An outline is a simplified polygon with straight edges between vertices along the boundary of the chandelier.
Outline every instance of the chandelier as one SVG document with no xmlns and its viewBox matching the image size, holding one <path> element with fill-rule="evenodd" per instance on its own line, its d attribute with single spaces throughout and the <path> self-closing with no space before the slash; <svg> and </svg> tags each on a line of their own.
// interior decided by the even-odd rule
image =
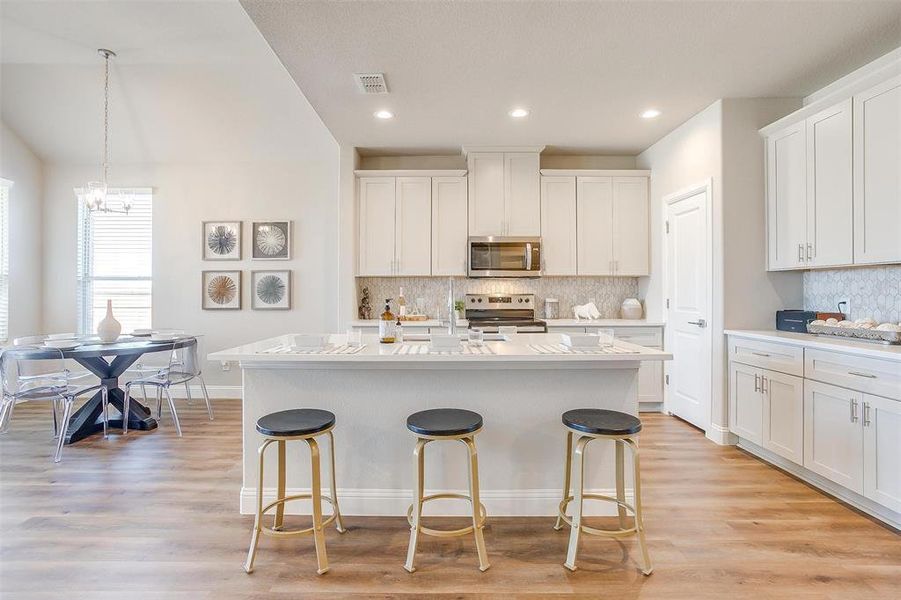
<svg viewBox="0 0 901 600">
<path fill-rule="evenodd" d="M 104 79 L 103 154 L 101 168 L 101 181 L 89 181 L 82 190 L 82 198 L 89 210 L 93 212 L 114 213 L 121 213 L 128 214 L 132 206 L 132 197 L 128 194 L 117 194 L 110 192 L 108 185 L 109 155 L 109 121 L 110 73 L 110 59 L 117 54 L 110 50 L 101 48 L 97 51 L 105 59 Z"/>
</svg>

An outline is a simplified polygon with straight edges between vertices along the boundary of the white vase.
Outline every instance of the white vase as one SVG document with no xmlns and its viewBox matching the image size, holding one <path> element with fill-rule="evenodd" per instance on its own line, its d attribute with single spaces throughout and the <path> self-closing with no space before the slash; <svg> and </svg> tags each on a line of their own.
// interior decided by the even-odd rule
<svg viewBox="0 0 901 600">
<path fill-rule="evenodd" d="M 641 304 L 636 298 L 629 298 L 622 303 L 621 312 L 621 318 L 626 319 L 632 319 L 636 320 L 642 318 L 643 309 Z"/>
<path fill-rule="evenodd" d="M 111 300 L 107 300 L 107 310 L 105 318 L 98 324 L 97 333 L 102 342 L 112 342 L 116 340 L 121 333 L 122 325 L 113 317 Z"/>
</svg>

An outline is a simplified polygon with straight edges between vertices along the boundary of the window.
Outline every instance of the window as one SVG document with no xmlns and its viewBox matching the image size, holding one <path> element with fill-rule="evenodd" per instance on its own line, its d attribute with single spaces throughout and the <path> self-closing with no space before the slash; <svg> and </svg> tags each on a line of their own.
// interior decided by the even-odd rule
<svg viewBox="0 0 901 600">
<path fill-rule="evenodd" d="M 9 332 L 9 189 L 13 182 L 0 178 L 0 343 L 8 342 Z"/>
<path fill-rule="evenodd" d="M 152 272 L 152 191 L 148 188 L 123 190 L 109 189 L 110 195 L 130 194 L 134 197 L 129 214 L 92 212 L 79 200 L 78 245 L 78 305 L 79 333 L 93 333 L 106 313 L 107 300 L 111 300 L 115 318 L 121 323 L 123 333 L 139 328 L 151 328 Z"/>
</svg>

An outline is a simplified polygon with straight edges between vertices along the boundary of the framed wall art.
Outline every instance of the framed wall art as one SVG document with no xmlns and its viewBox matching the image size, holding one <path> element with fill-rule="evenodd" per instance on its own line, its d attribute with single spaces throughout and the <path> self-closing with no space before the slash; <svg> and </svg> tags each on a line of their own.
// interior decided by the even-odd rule
<svg viewBox="0 0 901 600">
<path fill-rule="evenodd" d="M 259 260 L 287 260 L 291 258 L 291 250 L 292 226 L 291 221 L 266 221 L 252 223 L 252 259 Z"/>
<path fill-rule="evenodd" d="M 242 247 L 242 221 L 203 221 L 202 226 L 203 240 L 203 260 L 240 260 Z"/>
<path fill-rule="evenodd" d="M 202 271 L 202 310 L 238 310 L 242 309 L 241 278 L 242 274 L 241 270 L 217 271 Z"/>
<path fill-rule="evenodd" d="M 251 308 L 255 310 L 286 310 L 291 308 L 291 270 L 258 270 L 251 272 Z"/>
</svg>

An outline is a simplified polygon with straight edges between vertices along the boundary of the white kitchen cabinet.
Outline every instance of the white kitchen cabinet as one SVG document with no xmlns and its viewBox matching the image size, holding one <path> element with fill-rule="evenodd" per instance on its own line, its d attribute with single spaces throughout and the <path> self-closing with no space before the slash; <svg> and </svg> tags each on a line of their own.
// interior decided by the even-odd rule
<svg viewBox="0 0 901 600">
<path fill-rule="evenodd" d="M 611 177 L 577 177 L 577 263 L 579 275 L 612 275 L 614 271 L 613 262 L 614 258 L 612 234 L 613 228 L 613 186 Z"/>
<path fill-rule="evenodd" d="M 864 442 L 863 454 L 864 474 L 864 496 L 901 514 L 901 402 L 875 396 L 864 394 L 862 418 Z"/>
<path fill-rule="evenodd" d="M 863 456 L 863 428 L 860 423 L 863 393 L 805 379 L 804 408 L 804 467 L 834 482 L 859 494 L 863 494 L 864 465 Z"/>
<path fill-rule="evenodd" d="M 613 207 L 612 232 L 614 271 L 617 276 L 645 276 L 649 274 L 649 209 L 648 180 L 644 177 L 614 177 L 612 181 Z"/>
<path fill-rule="evenodd" d="M 761 391 L 761 377 L 762 369 L 733 362 L 730 365 L 730 404 L 729 411 L 730 429 L 733 433 L 758 445 L 762 445 L 763 441 L 764 407 L 764 397 Z"/>
<path fill-rule="evenodd" d="M 762 446 L 799 465 L 803 465 L 803 419 L 804 415 L 803 406 L 803 378 L 772 371 L 761 370 L 761 386 L 764 398 L 763 413 Z"/>
<path fill-rule="evenodd" d="M 576 189 L 576 177 L 541 177 L 541 218 L 543 271 L 543 275 L 573 275 L 577 274 Z"/>
<path fill-rule="evenodd" d="M 852 265 L 853 258 L 852 109 L 849 99 L 806 119 L 806 163 L 807 229 L 805 257 L 808 266 L 813 267 Z"/>
<path fill-rule="evenodd" d="M 638 376 L 638 400 L 639 404 L 663 403 L 664 399 L 663 394 L 663 361 L 647 361 L 640 364 Z"/>
<path fill-rule="evenodd" d="M 801 122 L 766 137 L 767 181 L 767 209 L 768 265 L 770 270 L 804 268 L 806 257 L 807 218 L 806 201 L 806 124 Z"/>
<path fill-rule="evenodd" d="M 467 198 L 467 177 L 433 177 L 431 181 L 432 188 L 431 271 L 432 276 L 467 276 L 467 239 L 468 235 Z"/>
<path fill-rule="evenodd" d="M 540 184 L 539 177 L 540 158 L 538 152 L 472 152 L 467 155 L 469 174 L 469 236 L 541 236 Z"/>
<path fill-rule="evenodd" d="M 901 76 L 896 76 L 854 97 L 854 263 L 859 264 L 901 262 Z"/>
<path fill-rule="evenodd" d="M 394 274 L 395 258 L 395 177 L 363 177 L 358 179 L 359 193 L 359 274 L 366 276 L 389 276 Z"/>
</svg>

